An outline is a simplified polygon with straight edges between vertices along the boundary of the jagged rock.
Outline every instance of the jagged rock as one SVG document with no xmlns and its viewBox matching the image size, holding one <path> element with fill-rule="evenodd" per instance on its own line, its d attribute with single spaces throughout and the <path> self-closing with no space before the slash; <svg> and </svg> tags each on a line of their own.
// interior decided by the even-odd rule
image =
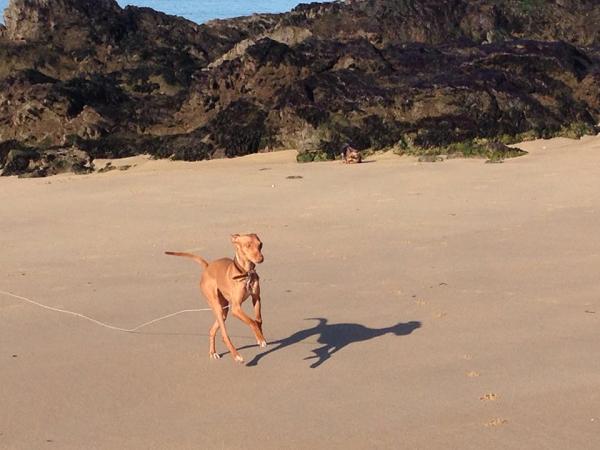
<svg viewBox="0 0 600 450">
<path fill-rule="evenodd" d="M 88 153 L 75 147 L 48 150 L 41 152 L 34 149 L 21 146 L 8 150 L 0 171 L 0 176 L 8 176 L 15 175 L 31 177 L 41 177 L 63 173 L 72 172 L 77 174 L 88 173 L 93 170 L 92 161 Z M 2 152 L 0 149 L 0 156 Z"/>
<path fill-rule="evenodd" d="M 267 113 L 256 105 L 244 100 L 240 100 L 230 104 L 227 108 L 217 114 L 208 126 L 213 130 L 214 140 L 218 147 L 224 149 L 225 156 L 229 157 L 236 156 L 240 156 L 258 151 L 262 146 L 262 140 L 266 132 L 265 120 Z M 232 126 L 236 128 L 234 132 Z"/>
<path fill-rule="evenodd" d="M 16 141 L 12 140 L 10 141 L 6 141 L 0 144 L 0 175 L 3 176 L 14 175 L 24 173 L 31 170 L 30 164 L 32 160 L 39 160 L 41 156 L 39 152 Z"/>
<path fill-rule="evenodd" d="M 110 24 L 121 9 L 115 0 L 12 0 L 5 11 L 4 15 L 8 38 L 12 40 L 36 41 L 48 39 L 60 33 L 60 39 L 64 42 L 71 42 L 75 45 L 79 45 L 101 34 L 110 32 Z"/>
<path fill-rule="evenodd" d="M 30 161 L 43 161 L 46 155 L 62 161 L 57 153 L 74 146 L 93 158 L 129 156 L 145 152 L 160 157 L 189 160 L 237 156 L 268 149 L 296 148 L 307 153 L 300 160 L 332 159 L 345 141 L 361 150 L 391 148 L 438 149 L 482 139 L 507 141 L 517 136 L 548 137 L 559 134 L 574 136 L 593 131 L 600 118 L 600 4 L 592 0 L 550 0 L 538 3 L 515 0 L 418 0 L 414 1 L 364 0 L 300 5 L 289 13 L 213 21 L 202 26 L 146 8 L 128 7 L 123 9 L 113 0 L 11 0 L 5 15 L 6 28 L 0 27 L 0 147 L 15 150 L 9 167 L 23 167 L 41 174 L 56 170 Z"/>
</svg>

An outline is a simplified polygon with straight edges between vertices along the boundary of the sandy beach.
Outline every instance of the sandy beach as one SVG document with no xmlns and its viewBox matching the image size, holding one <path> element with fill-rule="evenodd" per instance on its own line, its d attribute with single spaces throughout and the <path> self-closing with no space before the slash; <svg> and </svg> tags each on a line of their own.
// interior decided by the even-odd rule
<svg viewBox="0 0 600 450">
<path fill-rule="evenodd" d="M 266 351 L 257 347 L 249 329 L 234 317 L 228 320 L 228 330 L 249 365 L 235 364 L 227 354 L 219 361 L 209 361 L 207 332 L 213 320 L 211 312 L 193 312 L 161 321 L 132 334 L 109 330 L 82 319 L 42 309 L 0 293 L 0 448 L 5 449 L 558 449 L 600 449 L 600 177 L 600 135 L 579 140 L 556 139 L 519 144 L 529 155 L 498 164 L 462 159 L 420 164 L 413 158 L 384 154 L 354 167 L 335 162 L 296 164 L 294 150 L 234 159 L 189 163 L 132 158 L 112 165 L 133 165 L 129 170 L 79 176 L 65 175 L 41 179 L 0 178 L 0 290 L 127 328 L 179 310 L 207 307 L 197 288 L 199 267 L 186 259 L 164 256 L 164 250 L 191 251 L 210 259 L 233 255 L 229 234 L 256 231 L 264 242 L 265 262 L 257 268 L 262 282 L 264 331 L 270 344 Z"/>
</svg>

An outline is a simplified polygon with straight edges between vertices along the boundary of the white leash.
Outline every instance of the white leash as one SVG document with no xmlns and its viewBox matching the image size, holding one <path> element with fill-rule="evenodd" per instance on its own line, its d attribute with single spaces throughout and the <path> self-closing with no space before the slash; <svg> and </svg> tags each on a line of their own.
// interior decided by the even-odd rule
<svg viewBox="0 0 600 450">
<path fill-rule="evenodd" d="M 142 328 L 165 319 L 185 313 L 192 312 L 213 311 L 211 308 L 183 310 L 160 317 L 144 323 L 134 328 L 128 329 L 117 327 L 97 320 L 82 314 L 75 312 L 45 305 L 25 297 L 20 296 L 9 292 L 0 290 L 0 294 L 12 297 L 29 303 L 44 309 L 66 314 L 82 318 L 92 322 L 103 327 L 114 330 L 123 332 L 132 333 Z"/>
</svg>

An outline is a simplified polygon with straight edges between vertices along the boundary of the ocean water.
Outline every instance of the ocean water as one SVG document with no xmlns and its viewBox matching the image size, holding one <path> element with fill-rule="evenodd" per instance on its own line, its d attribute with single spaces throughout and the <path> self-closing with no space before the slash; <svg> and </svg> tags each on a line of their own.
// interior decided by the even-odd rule
<svg viewBox="0 0 600 450">
<path fill-rule="evenodd" d="M 253 13 L 277 13 L 289 11 L 299 3 L 307 3 L 318 0 L 307 0 L 303 1 L 295 0 L 117 0 L 121 6 L 132 5 L 150 7 L 156 10 L 169 14 L 181 16 L 198 23 L 203 23 L 212 19 L 221 19 L 249 15 Z M 0 10 L 3 11 L 8 4 L 8 0 L 0 0 Z M 326 0 L 320 0 L 322 2 Z"/>
</svg>

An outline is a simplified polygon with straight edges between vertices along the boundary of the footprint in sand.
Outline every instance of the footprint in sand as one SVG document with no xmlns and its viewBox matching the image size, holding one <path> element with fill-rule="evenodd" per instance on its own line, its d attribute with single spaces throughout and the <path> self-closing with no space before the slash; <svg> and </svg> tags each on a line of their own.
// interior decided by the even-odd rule
<svg viewBox="0 0 600 450">
<path fill-rule="evenodd" d="M 508 421 L 507 419 L 499 418 L 495 418 L 491 420 L 484 424 L 485 427 L 497 427 L 505 425 Z"/>
<path fill-rule="evenodd" d="M 480 397 L 480 400 L 485 401 L 493 401 L 497 400 L 498 396 L 494 393 L 489 393 Z"/>
<path fill-rule="evenodd" d="M 476 371 L 468 371 L 467 373 L 466 371 L 466 376 L 472 378 L 481 376 L 480 375 L 480 373 Z"/>
</svg>

